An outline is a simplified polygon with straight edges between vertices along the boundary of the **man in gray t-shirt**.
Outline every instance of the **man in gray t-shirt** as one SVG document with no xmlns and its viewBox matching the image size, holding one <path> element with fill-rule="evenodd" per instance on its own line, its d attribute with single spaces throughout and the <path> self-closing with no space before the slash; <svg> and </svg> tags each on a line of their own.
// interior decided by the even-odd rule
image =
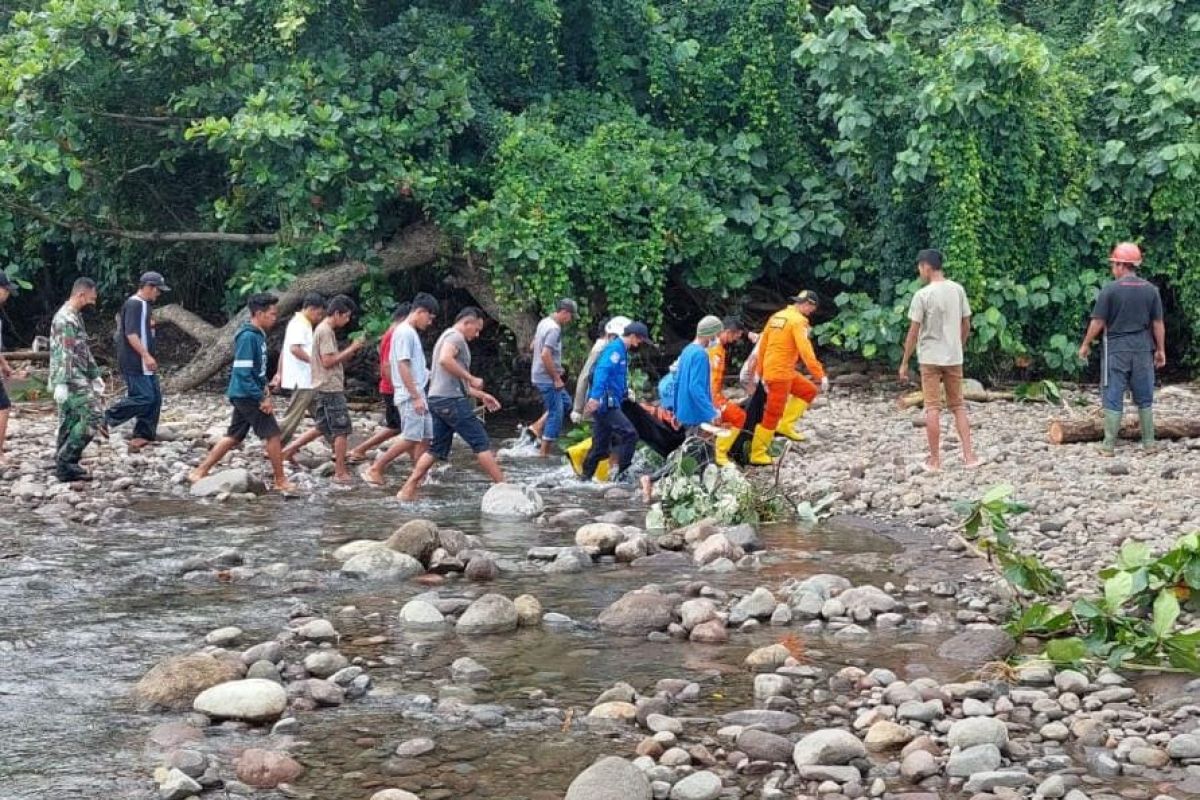
<svg viewBox="0 0 1200 800">
<path fill-rule="evenodd" d="M 536 330 L 532 345 L 531 381 L 541 396 L 546 412 L 529 428 L 541 437 L 540 455 L 547 458 L 562 430 L 564 419 L 571 411 L 572 398 L 565 388 L 565 380 L 562 364 L 562 327 L 570 323 L 577 314 L 577 305 L 573 299 L 565 298 L 558 301 L 555 312 L 541 320 Z"/>
<path fill-rule="evenodd" d="M 488 411 L 498 411 L 501 405 L 494 397 L 483 390 L 484 380 L 470 372 L 471 358 L 469 343 L 479 336 L 484 324 L 483 312 L 474 307 L 466 307 L 459 312 L 453 325 L 440 336 L 433 350 L 428 395 L 428 406 L 433 421 L 431 446 L 420 458 L 408 480 L 396 497 L 404 503 L 416 500 L 416 492 L 428 472 L 437 461 L 447 459 L 456 433 L 472 448 L 481 467 L 493 482 L 504 483 L 504 474 L 500 468 L 481 420 L 475 416 L 472 398 L 480 400 Z"/>
<path fill-rule="evenodd" d="M 903 384 L 909 381 L 909 361 L 914 349 L 918 351 L 929 454 L 923 465 L 927 472 L 936 472 L 941 470 L 940 432 L 940 412 L 944 388 L 947 408 L 952 412 L 962 448 L 964 466 L 971 469 L 980 463 L 972 448 L 970 425 L 963 397 L 963 351 L 970 332 L 971 310 L 963 287 L 944 276 L 942 255 L 939 250 L 927 249 L 919 252 L 917 258 L 918 275 L 925 285 L 917 291 L 912 299 L 909 313 L 910 325 L 899 370 L 899 380 Z"/>
</svg>

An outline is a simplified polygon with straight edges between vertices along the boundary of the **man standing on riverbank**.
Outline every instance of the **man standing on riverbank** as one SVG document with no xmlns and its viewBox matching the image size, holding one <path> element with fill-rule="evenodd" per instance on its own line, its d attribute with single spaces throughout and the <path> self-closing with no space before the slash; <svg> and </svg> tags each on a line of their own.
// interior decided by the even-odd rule
<svg viewBox="0 0 1200 800">
<path fill-rule="evenodd" d="M 155 322 L 152 318 L 152 306 L 164 292 L 171 290 L 159 272 L 150 271 L 141 275 L 137 292 L 126 300 L 118 317 L 117 334 L 117 351 L 119 367 L 126 386 L 126 395 L 105 411 L 105 423 L 110 429 L 132 419 L 136 420 L 132 438 L 128 444 L 128 451 L 134 454 L 155 441 L 162 403 L 162 394 L 157 374 Z"/>
<path fill-rule="evenodd" d="M 558 300 L 555 312 L 542 319 L 537 326 L 533 342 L 533 357 L 531 369 L 531 382 L 538 391 L 545 408 L 545 420 L 540 437 L 540 456 L 549 457 L 562 429 L 564 420 L 570 412 L 572 405 L 572 396 L 566 391 L 562 362 L 562 328 L 573 320 L 579 311 L 576 302 L 568 297 Z"/>
<path fill-rule="evenodd" d="M 1140 249 L 1135 243 L 1122 242 L 1112 250 L 1109 261 L 1114 280 L 1103 288 L 1097 299 L 1079 353 L 1081 360 L 1088 360 L 1092 341 L 1103 333 L 1104 350 L 1101 368 L 1102 395 L 1104 418 L 1104 438 L 1099 450 L 1104 456 L 1114 455 L 1123 413 L 1124 395 L 1128 387 L 1138 410 L 1143 448 L 1153 447 L 1155 439 L 1153 412 L 1154 370 L 1166 365 L 1164 312 L 1160 294 L 1156 286 L 1136 274 L 1142 260 Z"/>
<path fill-rule="evenodd" d="M 314 328 L 324 318 L 326 301 L 319 293 L 309 292 L 304 295 L 300 309 L 295 312 L 287 325 L 276 373 L 271 385 L 291 392 L 290 404 L 281 425 L 281 437 L 283 442 L 288 442 L 300 425 L 311 406 L 314 396 L 311 365 Z"/>
<path fill-rule="evenodd" d="M 49 386 L 58 409 L 59 419 L 55 458 L 56 476 L 62 482 L 90 480 L 91 476 L 79 465 L 84 450 L 97 433 L 108 435 L 103 426 L 102 401 L 104 386 L 100 371 L 91 353 L 81 314 L 84 309 L 95 304 L 97 300 L 96 281 L 83 276 L 74 282 L 71 295 L 54 316 L 51 327 L 50 346 Z"/>
<path fill-rule="evenodd" d="M 756 427 L 751 444 L 750 463 L 754 465 L 769 465 L 774 462 L 767 449 L 776 433 L 794 441 L 802 441 L 805 437 L 795 427 L 818 393 L 817 380 L 823 392 L 828 390 L 828 381 L 823 366 L 816 356 L 811 343 L 809 319 L 819 306 L 819 298 L 815 291 L 803 290 L 791 299 L 792 303 L 772 316 L 760 334 L 757 369 L 766 390 L 766 404 L 761 423 Z M 812 381 L 797 372 L 796 365 L 802 360 L 812 377 Z"/>
<path fill-rule="evenodd" d="M 908 366 L 913 350 L 917 350 L 925 412 L 925 424 L 930 455 L 924 463 L 924 470 L 937 473 L 941 469 L 940 428 L 940 412 L 944 387 L 947 408 L 952 412 L 962 449 L 964 466 L 969 469 L 978 466 L 979 461 L 973 450 L 969 420 L 963 398 L 963 352 L 971 330 L 971 312 L 966 294 L 962 286 L 944 276 L 942 252 L 933 249 L 919 251 L 917 258 L 918 275 L 925 285 L 914 294 L 909 311 L 910 327 L 905 340 L 902 361 L 899 368 L 899 379 L 902 384 L 909 381 Z"/>
<path fill-rule="evenodd" d="M 628 395 L 628 352 L 650 342 L 649 330 L 643 322 L 633 322 L 625 327 L 622 335 L 609 343 L 597 358 L 585 410 L 593 419 L 592 446 L 583 462 L 581 478 L 586 481 L 591 480 L 600 462 L 615 451 L 618 457 L 616 481 L 628 480 L 628 470 L 632 462 L 638 437 L 635 429 L 620 407 Z"/>
<path fill-rule="evenodd" d="M 11 404 L 4 382 L 13 377 L 23 379 L 27 376 L 23 371 L 19 373 L 12 369 L 3 355 L 3 321 L 0 319 L 0 465 L 7 464 L 5 449 Z M 10 296 L 17 294 L 17 287 L 10 280 L 4 271 L 0 271 L 0 309 L 6 304 Z"/>
<path fill-rule="evenodd" d="M 432 295 L 423 292 L 416 295 L 404 320 L 395 328 L 388 350 L 387 367 L 393 389 L 394 413 L 398 424 L 400 440 L 378 456 L 373 464 L 361 473 L 365 482 L 380 486 L 384 484 L 384 472 L 390 463 L 406 453 L 410 454 L 415 464 L 426 451 L 433 436 L 433 423 L 426 394 L 429 377 L 428 367 L 420 337 L 433 323 L 439 310 L 438 301 Z"/>
<path fill-rule="evenodd" d="M 379 379 L 378 386 L 383 408 L 383 428 L 348 451 L 348 461 L 352 464 L 364 462 L 368 457 L 370 451 L 400 434 L 402 427 L 395 401 L 395 388 L 392 378 L 389 362 L 396 331 L 408 316 L 412 307 L 411 303 L 405 302 L 398 305 L 392 314 L 392 322 L 379 341 Z"/>
<path fill-rule="evenodd" d="M 277 298 L 270 294 L 261 293 L 250 296 L 247 303 L 250 320 L 241 325 L 234 338 L 234 352 L 230 378 L 226 395 L 233 408 L 231 422 L 224 437 L 212 448 L 202 463 L 188 474 L 188 482 L 195 483 L 206 477 L 211 469 L 230 451 L 241 444 L 251 429 L 264 444 L 274 475 L 274 488 L 283 493 L 295 491 L 296 487 L 287 480 L 283 470 L 282 445 L 280 430 L 275 418 L 267 380 L 268 353 L 266 334 L 277 321 Z"/>
<path fill-rule="evenodd" d="M 432 420 L 432 442 L 429 450 L 421 455 L 412 473 L 396 497 L 403 502 L 414 502 L 418 489 L 428 472 L 438 460 L 447 460 L 456 433 L 470 446 L 483 470 L 494 483 L 502 483 L 505 479 L 482 422 L 475 414 L 470 398 L 480 399 L 487 411 L 495 412 L 501 409 L 499 400 L 483 391 L 484 381 L 471 373 L 471 357 L 469 343 L 478 337 L 484 326 L 483 313 L 477 308 L 469 306 L 460 310 L 452 327 L 443 332 L 435 344 L 432 354 L 432 369 L 428 391 L 428 405 Z"/>
<path fill-rule="evenodd" d="M 365 342 L 362 338 L 355 339 L 345 349 L 338 350 L 337 331 L 349 325 L 357 306 L 347 295 L 337 295 L 328 302 L 325 319 L 315 329 L 313 342 L 312 373 L 316 425 L 315 432 L 329 441 L 334 453 L 335 468 L 333 481 L 340 485 L 349 485 L 353 479 L 347 468 L 348 437 L 352 431 L 352 423 L 345 395 L 344 364 L 361 350 Z M 284 458 L 289 460 L 309 441 L 316 437 L 311 430 L 284 450 Z"/>
</svg>

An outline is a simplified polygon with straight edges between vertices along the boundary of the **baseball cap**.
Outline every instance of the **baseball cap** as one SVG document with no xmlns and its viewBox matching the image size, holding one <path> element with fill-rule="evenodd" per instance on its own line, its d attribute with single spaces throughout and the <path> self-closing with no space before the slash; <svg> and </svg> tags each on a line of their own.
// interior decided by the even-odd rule
<svg viewBox="0 0 1200 800">
<path fill-rule="evenodd" d="M 142 274 L 139 280 L 139 286 L 149 285 L 154 286 L 165 292 L 170 291 L 170 287 L 166 283 L 164 277 L 159 273 L 155 271 L 149 271 Z"/>
<path fill-rule="evenodd" d="M 578 315 L 578 305 L 573 299 L 567 298 L 561 298 L 556 305 L 556 311 L 566 311 L 576 316 Z"/>
<path fill-rule="evenodd" d="M 809 302 L 815 305 L 820 305 L 820 299 L 818 294 L 812 290 L 805 289 L 800 291 L 795 296 L 791 298 L 791 301 L 795 303 Z"/>
<path fill-rule="evenodd" d="M 19 294 L 19 288 L 8 277 L 5 271 L 0 271 L 0 287 L 7 289 L 11 295 Z"/>
<path fill-rule="evenodd" d="M 637 336 L 644 342 L 648 344 L 652 344 L 648 328 L 644 323 L 635 321 L 626 326 L 623 332 L 624 336 Z"/>
</svg>

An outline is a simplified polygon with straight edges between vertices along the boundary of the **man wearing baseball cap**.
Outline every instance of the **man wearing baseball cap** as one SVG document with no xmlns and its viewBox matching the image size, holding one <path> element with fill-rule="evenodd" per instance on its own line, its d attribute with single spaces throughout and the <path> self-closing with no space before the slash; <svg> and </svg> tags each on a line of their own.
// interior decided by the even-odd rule
<svg viewBox="0 0 1200 800">
<path fill-rule="evenodd" d="M 637 441 L 637 432 L 620 407 L 628 393 L 628 352 L 650 342 L 649 330 L 643 322 L 632 322 L 625 327 L 623 334 L 608 344 L 597 359 L 585 411 L 593 416 L 592 446 L 583 462 L 581 477 L 585 480 L 591 480 L 600 462 L 616 451 L 618 458 L 618 472 L 615 480 L 624 480 L 632 462 Z"/>
<path fill-rule="evenodd" d="M 540 456 L 548 458 L 562 430 L 564 418 L 571 412 L 572 398 L 565 388 L 565 378 L 562 363 L 562 328 L 573 320 L 578 314 L 578 307 L 574 299 L 564 298 L 558 301 L 554 312 L 541 320 L 536 329 L 532 347 L 531 381 L 543 401 L 545 412 L 533 427 L 540 432 Z"/>
<path fill-rule="evenodd" d="M 127 394 L 105 412 L 105 422 L 110 429 L 131 419 L 135 419 L 134 435 L 128 445 L 130 452 L 136 452 L 155 441 L 162 402 L 161 390 L 157 374 L 155 322 L 152 317 L 152 305 L 169 288 L 160 272 L 150 271 L 141 274 L 138 290 L 126 300 L 118 317 L 116 342 L 119 367 L 126 386 Z"/>
<path fill-rule="evenodd" d="M 767 398 L 761 423 L 756 427 L 751 444 L 750 463 L 754 465 L 768 465 L 774 462 L 767 450 L 775 433 L 796 441 L 805 438 L 794 426 L 818 393 L 817 380 L 823 391 L 828 389 L 828 380 L 822 365 L 815 355 L 810 339 L 809 318 L 817 309 L 820 301 L 816 292 L 804 289 L 791 299 L 791 304 L 772 316 L 760 335 L 757 370 L 766 388 Z M 796 365 L 801 359 L 812 376 L 812 381 L 797 372 Z"/>
<path fill-rule="evenodd" d="M 0 465 L 6 462 L 5 446 L 8 422 L 11 404 L 3 381 L 13 377 L 24 378 L 24 373 L 19 374 L 12 369 L 3 355 L 3 323 L 0 319 Z M 4 271 L 0 271 L 0 308 L 6 303 L 9 297 L 18 293 L 18 289 L 10 280 Z"/>
</svg>

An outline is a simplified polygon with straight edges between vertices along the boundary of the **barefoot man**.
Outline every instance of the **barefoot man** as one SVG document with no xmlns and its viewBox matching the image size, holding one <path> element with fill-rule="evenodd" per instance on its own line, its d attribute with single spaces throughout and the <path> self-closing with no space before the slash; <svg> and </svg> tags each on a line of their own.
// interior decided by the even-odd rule
<svg viewBox="0 0 1200 800">
<path fill-rule="evenodd" d="M 899 370 L 899 380 L 903 385 L 909 381 L 909 360 L 915 347 L 918 355 L 925 412 L 926 430 L 930 455 L 924 463 L 925 471 L 936 472 L 941 469 L 940 431 L 940 412 L 944 385 L 947 407 L 953 415 L 959 439 L 962 446 L 964 467 L 972 468 L 980 463 L 972 448 L 970 425 L 963 397 L 963 351 L 971 330 L 971 312 L 966 294 L 962 286 L 944 276 L 942 254 L 933 248 L 918 252 L 918 273 L 924 285 L 913 297 L 909 310 L 910 325 Z"/>
<path fill-rule="evenodd" d="M 231 422 L 226 434 L 212 449 L 201 464 L 189 474 L 188 479 L 192 484 L 206 477 L 211 469 L 230 451 L 241 444 L 251 429 L 263 441 L 273 470 L 275 490 L 285 493 L 295 491 L 296 487 L 287 480 L 283 470 L 281 433 L 275 417 L 267 381 L 268 355 L 266 333 L 277 321 L 277 298 L 268 293 L 251 295 L 247 304 L 251 319 L 240 327 L 234 338 L 234 355 L 229 384 L 226 395 L 233 408 Z"/>
</svg>

